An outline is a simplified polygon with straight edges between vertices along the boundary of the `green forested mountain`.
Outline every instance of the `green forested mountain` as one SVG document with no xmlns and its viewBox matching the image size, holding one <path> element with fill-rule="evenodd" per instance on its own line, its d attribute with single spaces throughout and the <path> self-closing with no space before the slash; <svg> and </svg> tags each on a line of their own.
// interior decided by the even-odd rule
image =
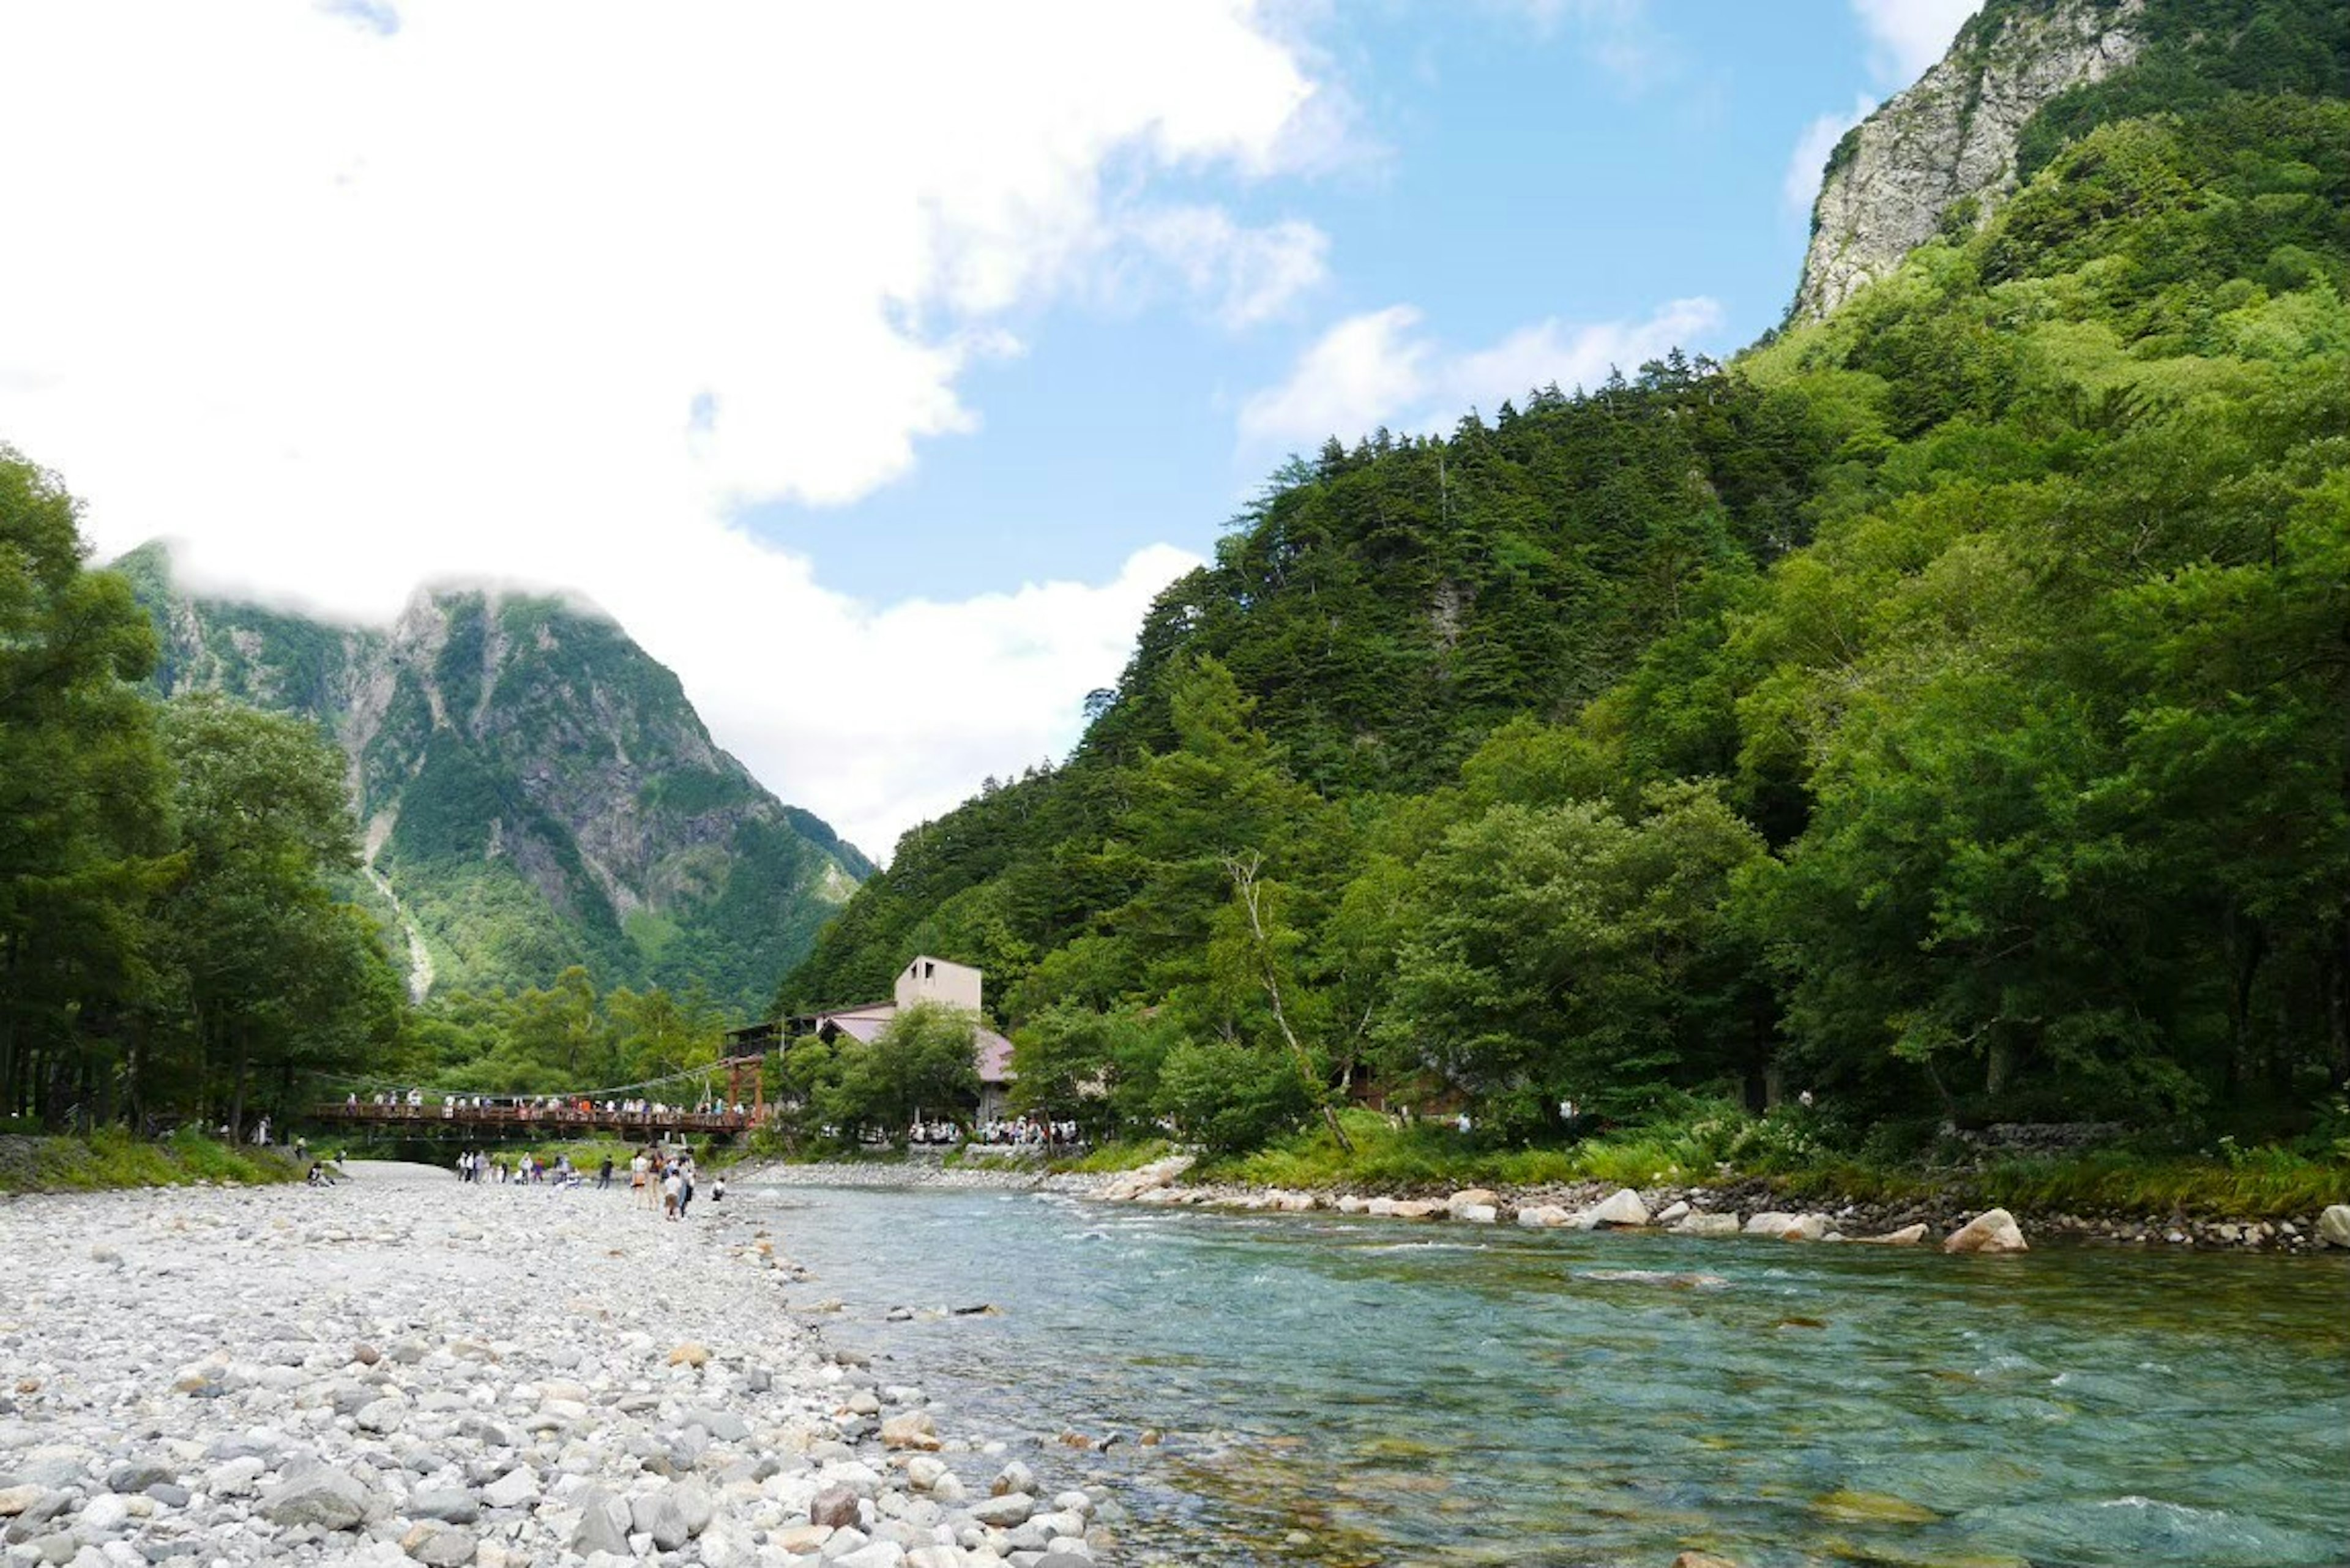
<svg viewBox="0 0 2350 1568">
<path fill-rule="evenodd" d="M 915 950 L 983 965 L 1032 1095 L 1103 1117 L 1176 1116 L 1213 1141 L 1240 1145 L 1294 1120 L 1347 1071 L 1475 1103 L 1488 1125 L 1532 1128 L 1565 1099 L 1629 1116 L 1688 1092 L 1808 1087 L 1869 1116 L 2291 1118 L 2350 1073 L 2350 11 L 2292 0 L 1995 0 L 1953 47 L 1956 135 L 1998 109 L 2008 154 L 1932 165 L 1941 201 L 1923 232 L 1726 367 L 1668 358 L 1588 391 L 1542 390 L 1440 439 L 1372 432 L 1281 472 L 1203 568 L 1167 590 L 1074 755 L 916 829 L 781 986 L 778 1006 L 864 1000 Z M 1915 192 L 1949 139 L 1919 133 L 1848 140 L 1828 178 Z M 1822 223 L 1875 234 L 1900 215 L 1842 198 Z M 2043 71 L 2033 52 L 2087 36 L 2101 64 Z M 1878 116 L 1939 115 L 1920 96 Z"/>
<path fill-rule="evenodd" d="M 404 934 L 417 989 L 479 991 L 548 984 L 571 965 L 584 966 L 606 985 L 701 987 L 723 1008 L 754 1009 L 871 866 L 813 815 L 780 804 L 711 738 L 674 677 L 603 615 L 556 598 L 448 588 L 421 592 L 390 629 L 343 627 L 176 590 L 161 547 L 150 545 L 118 563 L 155 622 L 162 654 L 153 680 L 164 694 L 210 691 L 317 722 L 345 751 L 363 834 L 362 890 Z"/>
</svg>

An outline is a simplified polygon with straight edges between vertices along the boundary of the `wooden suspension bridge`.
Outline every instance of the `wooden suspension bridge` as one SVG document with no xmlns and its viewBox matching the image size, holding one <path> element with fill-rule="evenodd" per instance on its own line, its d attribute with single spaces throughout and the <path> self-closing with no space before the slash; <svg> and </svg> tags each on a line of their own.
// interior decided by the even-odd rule
<svg viewBox="0 0 2350 1568">
<path fill-rule="evenodd" d="M 431 1095 L 348 1096 L 343 1101 L 316 1104 L 308 1112 L 311 1121 L 359 1131 L 369 1137 L 490 1142 L 612 1133 L 637 1142 L 673 1136 L 736 1137 L 767 1121 L 761 1054 L 726 1058 L 707 1068 L 673 1075 L 674 1080 L 706 1079 L 723 1072 L 728 1082 L 724 1098 L 689 1108 L 613 1090 L 567 1094 L 520 1096 Z"/>
</svg>

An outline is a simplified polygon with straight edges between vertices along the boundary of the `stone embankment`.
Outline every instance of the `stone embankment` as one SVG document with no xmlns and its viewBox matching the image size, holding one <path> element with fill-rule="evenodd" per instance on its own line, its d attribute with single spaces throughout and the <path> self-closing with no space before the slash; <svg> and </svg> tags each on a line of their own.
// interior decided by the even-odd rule
<svg viewBox="0 0 2350 1568">
<path fill-rule="evenodd" d="M 1102 1488 L 1053 1488 L 985 1434 L 955 1430 L 952 1412 L 825 1345 L 785 1309 L 802 1274 L 753 1207 L 698 1205 L 685 1224 L 666 1223 L 618 1191 L 463 1186 L 443 1172 L 363 1165 L 338 1189 L 147 1190 L 0 1201 L 0 1562 L 88 1568 L 275 1563 L 362 1568 L 703 1563 L 708 1568 L 1082 1568 L 1113 1555 L 1119 1507 Z"/>
</svg>

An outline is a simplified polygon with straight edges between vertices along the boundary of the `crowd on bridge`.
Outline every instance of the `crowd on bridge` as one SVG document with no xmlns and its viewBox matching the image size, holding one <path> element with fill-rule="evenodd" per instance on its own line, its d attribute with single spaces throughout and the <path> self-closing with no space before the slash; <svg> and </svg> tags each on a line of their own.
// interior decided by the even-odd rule
<svg viewBox="0 0 2350 1568">
<path fill-rule="evenodd" d="M 702 1099 L 691 1107 L 643 1097 L 605 1098 L 557 1096 L 428 1096 L 420 1088 L 378 1092 L 366 1103 L 367 1108 L 425 1116 L 436 1110 L 442 1118 L 453 1120 L 469 1114 L 492 1113 L 522 1120 L 576 1120 L 603 1117 L 628 1117 L 659 1123 L 677 1121 L 689 1116 L 747 1116 L 752 1107 L 741 1103 L 730 1104 L 722 1099 Z M 345 1109 L 360 1110 L 363 1105 L 356 1091 L 346 1095 Z"/>
</svg>

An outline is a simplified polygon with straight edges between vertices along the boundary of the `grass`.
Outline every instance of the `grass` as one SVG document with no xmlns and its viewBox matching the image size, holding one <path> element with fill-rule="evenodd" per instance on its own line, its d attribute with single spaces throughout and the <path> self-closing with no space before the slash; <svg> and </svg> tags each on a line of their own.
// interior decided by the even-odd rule
<svg viewBox="0 0 2350 1568">
<path fill-rule="evenodd" d="M 2350 1152 L 2338 1143 L 2307 1149 L 2276 1146 L 2240 1148 L 2225 1138 L 2211 1152 L 2122 1147 L 2043 1157 L 1938 1162 L 1931 1151 L 1898 1158 L 1839 1149 L 1810 1116 L 1793 1111 L 1756 1118 L 1732 1106 L 1699 1102 L 1654 1125 L 1617 1129 L 1571 1145 L 1498 1148 L 1436 1122 L 1398 1127 L 1375 1113 L 1351 1109 L 1341 1116 L 1355 1150 L 1341 1151 L 1325 1128 L 1304 1130 L 1261 1150 L 1204 1161 L 1193 1178 L 1267 1187 L 1387 1191 L 1596 1182 L 1637 1187 L 1762 1180 L 1791 1197 L 1902 1205 L 1940 1199 L 2029 1213 L 2067 1212 L 2281 1220 L 2350 1200 Z M 1123 1169 L 1166 1150 L 1157 1145 L 1110 1145 L 1077 1168 Z"/>
<path fill-rule="evenodd" d="M 264 1151 L 230 1147 L 190 1128 L 161 1140 L 146 1142 L 120 1128 L 104 1128 L 86 1136 L 0 1136 L 0 1192 L 77 1191 L 188 1185 L 204 1181 L 231 1184 L 265 1184 L 299 1180 L 305 1172 L 290 1158 Z"/>
<path fill-rule="evenodd" d="M 1056 1173 L 1114 1174 L 1136 1169 L 1178 1152 L 1176 1146 L 1162 1137 L 1138 1140 L 1107 1142 L 1092 1148 L 1079 1158 L 1054 1162 L 1050 1168 Z"/>
</svg>

